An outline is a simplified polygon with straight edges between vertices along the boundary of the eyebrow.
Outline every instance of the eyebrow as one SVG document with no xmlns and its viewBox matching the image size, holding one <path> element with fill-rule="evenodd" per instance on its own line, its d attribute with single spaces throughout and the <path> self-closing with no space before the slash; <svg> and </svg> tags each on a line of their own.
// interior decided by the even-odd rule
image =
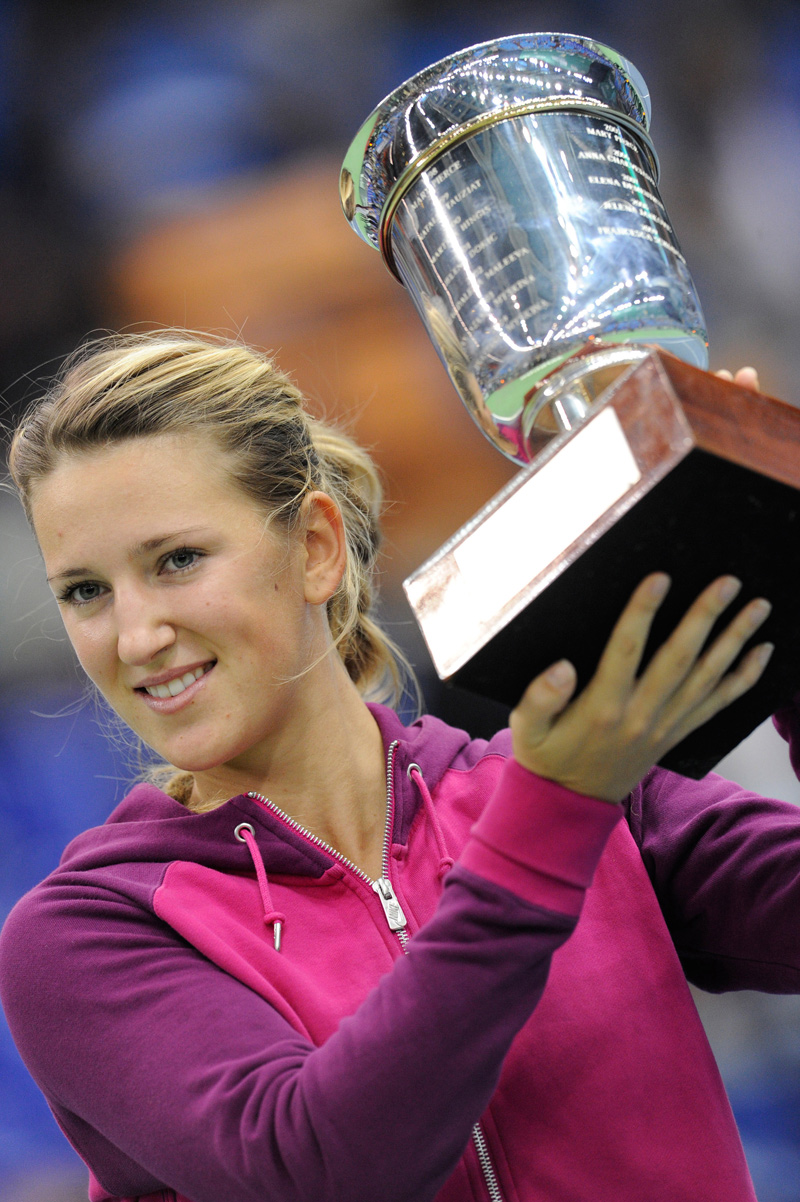
<svg viewBox="0 0 800 1202">
<path fill-rule="evenodd" d="M 164 545 L 196 533 L 204 528 L 194 527 L 187 529 L 172 532 L 149 539 L 134 545 L 130 551 L 130 558 L 135 559 L 157 550 Z M 47 577 L 48 583 L 58 579 L 90 575 L 93 569 L 86 567 L 73 567 Z"/>
</svg>

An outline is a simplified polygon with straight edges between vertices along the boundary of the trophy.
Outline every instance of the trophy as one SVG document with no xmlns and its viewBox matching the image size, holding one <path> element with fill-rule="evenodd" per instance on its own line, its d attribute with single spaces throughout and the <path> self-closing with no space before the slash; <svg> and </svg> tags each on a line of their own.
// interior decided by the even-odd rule
<svg viewBox="0 0 800 1202">
<path fill-rule="evenodd" d="M 582 685 L 591 677 L 611 628 L 637 582 L 652 570 L 669 571 L 674 584 L 655 621 L 645 660 L 666 636 L 700 590 L 718 574 L 734 573 L 744 581 L 742 601 L 765 594 L 774 610 L 758 636 L 776 642 L 776 653 L 757 686 L 663 757 L 663 765 L 699 778 L 800 686 L 800 638 L 790 585 L 800 506 L 800 410 L 709 375 L 704 321 L 696 291 L 658 190 L 659 164 L 649 133 L 651 105 L 644 79 L 630 62 L 606 46 L 580 36 L 546 33 L 503 38 L 455 53 L 410 78 L 377 106 L 350 145 L 341 173 L 340 194 L 347 219 L 406 287 L 458 393 L 484 434 L 522 469 L 515 478 L 404 583 L 439 677 L 513 706 L 531 679 L 558 658 L 570 659 Z"/>
</svg>

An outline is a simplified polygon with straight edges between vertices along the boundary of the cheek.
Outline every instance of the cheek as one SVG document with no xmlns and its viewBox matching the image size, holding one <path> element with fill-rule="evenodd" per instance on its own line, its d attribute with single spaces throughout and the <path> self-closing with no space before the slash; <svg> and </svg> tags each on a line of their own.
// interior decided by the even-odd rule
<svg viewBox="0 0 800 1202">
<path fill-rule="evenodd" d="M 88 676 L 99 685 L 102 679 L 107 677 L 116 662 L 116 643 L 109 631 L 103 629 L 102 621 L 72 621 L 67 617 L 64 622 L 66 632 L 80 664 Z"/>
</svg>

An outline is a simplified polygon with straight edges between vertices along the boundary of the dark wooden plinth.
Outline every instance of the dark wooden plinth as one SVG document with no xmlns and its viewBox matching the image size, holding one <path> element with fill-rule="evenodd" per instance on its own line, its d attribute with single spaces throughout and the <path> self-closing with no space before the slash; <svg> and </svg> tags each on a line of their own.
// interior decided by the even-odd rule
<svg viewBox="0 0 800 1202">
<path fill-rule="evenodd" d="M 513 552 L 537 538 L 536 521 L 502 532 L 503 515 L 512 497 L 587 427 L 581 427 L 545 461 L 521 474 L 407 582 L 407 592 L 442 678 L 513 706 L 532 678 L 562 656 L 574 662 L 582 686 L 591 677 L 612 626 L 637 583 L 651 571 L 666 571 L 673 577 L 673 586 L 656 620 L 645 658 L 662 642 L 700 591 L 715 577 L 732 572 L 745 584 L 730 614 L 755 596 L 767 596 L 775 608 L 753 641 L 774 641 L 777 651 L 758 685 L 667 754 L 661 764 L 695 778 L 703 775 L 800 687 L 800 624 L 797 564 L 800 534 L 800 411 L 777 400 L 744 390 L 656 351 L 607 392 L 591 422 L 606 408 L 613 407 L 641 478 L 541 571 L 464 633 L 460 662 L 440 667 L 439 631 L 448 627 L 448 605 L 457 626 L 468 580 L 456 581 L 459 554 L 490 518 L 494 537 L 500 532 Z M 575 479 L 575 489 L 592 487 L 591 480 Z M 545 505 L 539 521 L 549 521 Z M 448 633 L 450 661 L 454 638 Z"/>
</svg>

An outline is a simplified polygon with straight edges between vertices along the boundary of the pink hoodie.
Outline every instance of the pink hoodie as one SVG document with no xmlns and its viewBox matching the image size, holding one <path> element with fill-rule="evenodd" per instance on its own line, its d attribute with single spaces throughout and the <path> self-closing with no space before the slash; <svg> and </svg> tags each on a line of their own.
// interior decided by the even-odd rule
<svg viewBox="0 0 800 1202">
<path fill-rule="evenodd" d="M 755 1199 L 730 1109 L 685 979 L 709 989 L 756 988 L 788 993 L 800 989 L 800 809 L 755 797 L 715 776 L 696 783 L 656 768 L 621 808 L 571 793 L 520 768 L 509 756 L 507 731 L 487 745 L 428 717 L 406 730 L 389 710 L 373 707 L 392 767 L 383 902 L 371 883 L 254 796 L 237 796 L 209 814 L 193 815 L 153 786 L 138 785 L 103 825 L 73 840 L 56 872 L 17 904 L 0 939 L 0 988 L 14 1039 L 65 1133 L 92 1169 L 91 1199 L 181 1199 L 193 1202 L 364 1202 L 573 1201 L 742 1202 Z"/>
</svg>

